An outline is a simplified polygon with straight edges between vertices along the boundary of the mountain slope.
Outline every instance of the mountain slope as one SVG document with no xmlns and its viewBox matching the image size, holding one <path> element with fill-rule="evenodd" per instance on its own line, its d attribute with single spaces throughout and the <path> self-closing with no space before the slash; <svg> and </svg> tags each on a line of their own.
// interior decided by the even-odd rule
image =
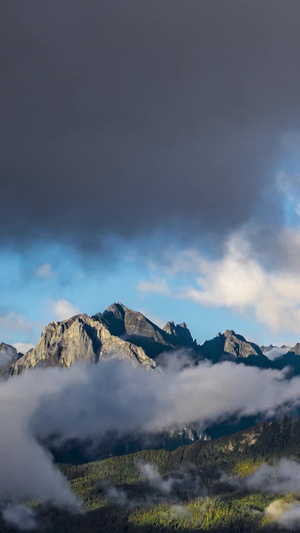
<svg viewBox="0 0 300 533">
<path fill-rule="evenodd" d="M 222 334 L 220 333 L 214 338 L 205 342 L 198 349 L 199 354 L 215 363 L 225 360 L 230 360 L 236 362 L 241 362 L 245 364 L 266 368 L 271 367 L 271 361 L 262 352 L 259 346 L 254 343 L 248 341 L 241 335 L 237 334 L 232 330 L 227 330 Z"/>
<path fill-rule="evenodd" d="M 148 368 L 155 368 L 155 362 L 147 356 L 143 349 L 117 336 L 112 335 L 104 322 L 102 322 L 101 318 L 93 317 L 84 314 L 75 316 L 63 322 L 54 322 L 48 325 L 44 330 L 36 347 L 30 350 L 14 364 L 9 367 L 7 374 L 11 376 L 19 374 L 32 367 L 40 367 L 59 366 L 68 368 L 77 361 L 83 361 L 91 363 L 98 363 L 99 359 L 117 353 L 123 357 Z"/>
<path fill-rule="evenodd" d="M 141 313 L 133 311 L 122 304 L 118 303 L 114 303 L 105 311 L 96 315 L 92 318 L 96 318 L 106 325 L 112 335 L 117 336 L 142 348 L 149 357 L 154 357 L 164 350 L 168 350 L 183 346 L 188 347 L 193 347 L 193 340 L 190 333 L 185 324 L 175 325 L 174 323 L 168 322 L 166 326 L 162 329 L 156 325 Z"/>
<path fill-rule="evenodd" d="M 61 322 L 53 322 L 45 328 L 36 347 L 30 350 L 7 369 L 7 375 L 12 376 L 23 372 L 30 368 L 37 367 L 48 367 L 59 366 L 68 368 L 77 361 L 83 361 L 97 364 L 101 358 L 115 355 L 152 369 L 156 367 L 155 357 L 164 351 L 173 350 L 180 347 L 192 348 L 195 344 L 185 324 L 176 326 L 172 323 L 168 323 L 164 331 L 140 313 L 133 311 L 119 303 L 111 305 L 106 311 L 90 317 L 86 314 L 78 315 Z"/>
<path fill-rule="evenodd" d="M 274 359 L 273 364 L 273 368 L 275 368 L 281 370 L 286 367 L 289 366 L 292 368 L 295 373 L 300 374 L 300 343 L 297 343 L 294 347 L 290 348 L 290 350 L 286 353 Z"/>
<path fill-rule="evenodd" d="M 219 333 L 216 337 L 199 345 L 192 337 L 190 332 L 185 323 L 175 325 L 175 322 L 168 322 L 163 329 L 156 325 L 141 313 L 133 311 L 120 303 L 114 303 L 106 310 L 91 317 L 85 314 L 78 315 L 62 322 L 53 322 L 45 328 L 36 347 L 30 350 L 11 365 L 5 373 L 10 376 L 21 373 L 30 368 L 56 366 L 69 367 L 78 360 L 97 364 L 101 358 L 115 355 L 152 369 L 156 366 L 157 357 L 163 352 L 168 352 L 183 348 L 187 350 L 196 364 L 205 359 L 215 363 L 227 360 L 261 368 L 268 368 L 281 369 L 287 366 L 291 366 L 294 373 L 300 374 L 300 343 L 285 354 L 271 361 L 264 353 L 259 346 L 231 330 L 226 330 L 223 334 Z"/>
<path fill-rule="evenodd" d="M 299 440 L 300 434 L 300 417 L 292 418 L 283 417 L 279 420 L 258 425 L 246 431 L 211 441 L 202 441 L 180 448 L 174 452 L 168 452 L 164 450 L 150 450 L 120 457 L 114 457 L 98 462 L 75 466 L 62 465 L 61 469 L 71 482 L 72 488 L 83 501 L 86 513 L 76 515 L 58 511 L 40 510 L 40 517 L 44 522 L 45 531 L 70 532 L 84 533 L 98 531 L 142 533 L 170 533 L 175 530 L 184 533 L 197 531 L 248 532 L 279 530 L 277 525 L 271 523 L 265 511 L 271 503 L 278 500 L 278 495 L 244 490 L 226 483 L 220 474 L 246 476 L 260 467 L 263 462 L 272 463 L 282 457 L 300 458 Z"/>
<path fill-rule="evenodd" d="M 3 342 L 1 342 L 0 345 L 0 375 L 2 375 L 10 365 L 17 361 L 23 354 L 17 352 L 16 348 L 10 345 Z"/>
</svg>

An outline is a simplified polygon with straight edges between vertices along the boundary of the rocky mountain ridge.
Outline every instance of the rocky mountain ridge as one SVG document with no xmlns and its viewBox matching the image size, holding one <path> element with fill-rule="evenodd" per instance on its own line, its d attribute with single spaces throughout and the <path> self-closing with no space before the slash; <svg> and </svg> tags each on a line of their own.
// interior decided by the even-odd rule
<svg viewBox="0 0 300 533">
<path fill-rule="evenodd" d="M 162 329 L 138 311 L 133 311 L 120 303 L 114 303 L 102 313 L 98 313 L 91 317 L 86 314 L 77 315 L 61 322 L 54 322 L 46 326 L 37 345 L 25 354 L 16 356 L 7 370 L 6 375 L 11 376 L 19 374 L 32 367 L 47 367 L 58 366 L 68 368 L 77 361 L 98 364 L 101 359 L 116 356 L 129 360 L 134 364 L 143 366 L 149 369 L 154 369 L 159 362 L 158 357 L 161 353 L 185 348 L 196 363 L 206 359 L 214 363 L 226 360 L 232 361 L 262 368 L 272 368 L 281 369 L 288 365 L 292 367 L 296 373 L 300 373 L 300 343 L 276 359 L 270 360 L 266 354 L 271 347 L 264 348 L 265 354 L 258 345 L 245 339 L 242 335 L 236 333 L 232 330 L 226 330 L 223 334 L 219 333 L 216 337 L 199 345 L 193 338 L 185 323 L 177 324 L 170 320 Z"/>
<path fill-rule="evenodd" d="M 17 361 L 23 354 L 19 353 L 14 346 L 1 342 L 0 345 L 0 375 L 2 375 L 10 365 Z"/>
</svg>

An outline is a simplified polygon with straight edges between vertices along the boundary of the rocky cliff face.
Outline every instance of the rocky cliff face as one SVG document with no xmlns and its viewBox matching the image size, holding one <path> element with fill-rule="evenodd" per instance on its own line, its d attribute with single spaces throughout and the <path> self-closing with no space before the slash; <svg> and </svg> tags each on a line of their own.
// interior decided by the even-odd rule
<svg viewBox="0 0 300 533">
<path fill-rule="evenodd" d="M 0 375 L 5 371 L 8 366 L 16 361 L 21 354 L 18 353 L 16 349 L 12 346 L 1 341 L 0 346 Z"/>
<path fill-rule="evenodd" d="M 230 360 L 235 362 L 263 368 L 275 368 L 280 369 L 290 365 L 294 371 L 300 374 L 300 344 L 298 343 L 285 354 L 272 361 L 263 354 L 260 347 L 231 330 L 226 330 L 223 334 L 219 333 L 215 338 L 205 342 L 200 346 L 194 341 L 185 323 L 176 324 L 172 321 L 167 323 L 163 329 L 156 325 L 142 314 L 131 310 L 119 303 L 114 303 L 105 311 L 91 317 L 85 314 L 78 315 L 62 322 L 53 322 L 45 328 L 36 347 L 30 350 L 21 357 L 14 348 L 0 343 L 0 350 L 14 350 L 12 363 L 6 371 L 6 375 L 12 376 L 23 372 L 32 367 L 40 367 L 59 366 L 67 368 L 78 361 L 82 361 L 97 364 L 101 358 L 110 357 L 115 355 L 151 369 L 155 368 L 157 356 L 161 353 L 178 349 L 182 347 L 188 349 L 193 358 L 195 364 L 204 359 L 208 359 L 214 363 L 225 360 Z"/>
<path fill-rule="evenodd" d="M 112 335 L 118 336 L 142 348 L 149 357 L 154 358 L 163 351 L 167 351 L 179 347 L 193 347 L 193 340 L 191 335 L 185 324 L 175 325 L 174 322 L 168 322 L 166 326 L 162 329 L 152 322 L 141 313 L 133 311 L 119 303 L 110 306 L 104 313 L 95 315 L 95 318 L 100 320 L 105 324 Z"/>
<path fill-rule="evenodd" d="M 296 345 L 288 350 L 288 353 L 292 353 L 298 356 L 300 355 L 300 343 L 296 343 Z"/>
<path fill-rule="evenodd" d="M 7 369 L 7 375 L 12 376 L 23 372 L 30 368 L 37 367 L 59 366 L 68 368 L 77 361 L 83 361 L 97 364 L 101 358 L 116 355 L 124 359 L 128 359 L 136 364 L 140 364 L 150 369 L 156 367 L 155 356 L 162 352 L 181 346 L 191 347 L 194 343 L 191 335 L 185 324 L 178 325 L 173 327 L 172 331 L 165 331 L 154 324 L 139 312 L 135 312 L 120 304 L 114 304 L 105 311 L 90 317 L 85 314 L 75 316 L 62 322 L 53 322 L 45 328 L 36 347 L 30 350 Z"/>
<path fill-rule="evenodd" d="M 232 330 L 226 330 L 223 334 L 219 333 L 216 337 L 211 340 L 205 342 L 199 349 L 199 353 L 202 354 L 202 357 L 207 358 L 214 362 L 227 359 L 236 361 L 237 362 L 243 362 L 246 364 L 254 364 L 258 366 L 263 366 L 265 367 L 270 365 L 270 361 L 262 352 L 259 346 L 254 343 L 248 341 L 242 336 L 236 333 Z"/>
<path fill-rule="evenodd" d="M 253 343 L 248 341 L 242 336 L 236 333 L 232 330 L 226 330 L 224 333 L 224 337 L 225 341 L 224 346 L 224 353 L 232 354 L 237 357 L 241 357 L 246 358 L 251 355 L 258 356 L 263 356 L 262 352 L 259 346 Z"/>
<path fill-rule="evenodd" d="M 286 367 L 290 367 L 292 373 L 300 374 L 300 343 L 297 343 L 294 347 L 290 348 L 287 352 L 273 360 L 273 367 L 280 370 Z"/>
<path fill-rule="evenodd" d="M 102 321 L 101 316 L 90 317 L 85 314 L 81 314 L 62 322 L 54 322 L 48 325 L 44 330 L 36 347 L 30 350 L 15 363 L 9 367 L 7 374 L 11 376 L 19 374 L 32 367 L 41 367 L 58 366 L 67 368 L 78 361 L 84 361 L 88 363 L 98 363 L 100 358 L 116 355 L 125 359 L 130 359 L 133 363 L 142 365 L 148 368 L 155 368 L 155 362 L 147 356 L 144 350 L 128 341 L 110 333 L 109 329 L 105 321 Z"/>
<path fill-rule="evenodd" d="M 182 324 L 175 325 L 174 321 L 170 321 L 164 326 L 163 331 L 174 338 L 173 343 L 177 343 L 179 347 L 180 346 L 187 346 L 191 347 L 196 346 L 196 344 L 192 337 L 190 332 L 185 322 L 181 323 Z"/>
</svg>

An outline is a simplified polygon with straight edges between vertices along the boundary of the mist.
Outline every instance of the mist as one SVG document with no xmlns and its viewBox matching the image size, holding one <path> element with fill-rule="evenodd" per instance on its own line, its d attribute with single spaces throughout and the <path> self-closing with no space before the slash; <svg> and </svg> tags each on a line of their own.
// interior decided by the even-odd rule
<svg viewBox="0 0 300 533">
<path fill-rule="evenodd" d="M 97 366 L 75 365 L 67 370 L 56 368 L 30 370 L 25 374 L 0 382 L 0 456 L 6 459 L 0 462 L 0 500 L 30 498 L 53 502 L 54 504 L 79 509 L 80 503 L 71 491 L 67 481 L 54 465 L 51 454 L 40 444 L 40 440 L 54 434 L 58 435 L 61 444 L 70 439 L 99 438 L 111 430 L 121 435 L 136 431 L 150 435 L 174 425 L 181 428 L 197 420 L 204 427 L 233 415 L 239 417 L 251 415 L 270 416 L 295 409 L 300 403 L 300 377 L 295 377 L 286 382 L 284 372 L 259 369 L 229 362 L 213 365 L 202 363 L 196 367 L 177 368 L 172 354 L 170 367 L 166 366 L 163 371 L 148 371 L 116 359 L 104 362 Z M 157 483 L 166 489 L 166 485 L 152 472 L 152 483 Z"/>
<path fill-rule="evenodd" d="M 233 478 L 227 477 L 227 481 L 231 484 L 241 489 L 247 489 L 250 491 L 257 491 L 278 494 L 287 494 L 291 492 L 300 492 L 300 464 L 295 461 L 283 458 L 275 465 L 264 464 L 253 473 L 244 478 Z"/>
</svg>

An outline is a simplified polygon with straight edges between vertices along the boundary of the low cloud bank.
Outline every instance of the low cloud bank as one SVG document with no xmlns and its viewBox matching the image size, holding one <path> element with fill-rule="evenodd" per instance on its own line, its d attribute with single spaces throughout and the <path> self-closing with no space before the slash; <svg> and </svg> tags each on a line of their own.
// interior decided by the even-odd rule
<svg viewBox="0 0 300 533">
<path fill-rule="evenodd" d="M 2 511 L 2 516 L 4 520 L 7 524 L 16 528 L 22 531 L 25 531 L 33 529 L 37 526 L 37 522 L 35 516 L 34 510 L 27 505 L 23 504 L 17 504 L 9 503 Z"/>
<path fill-rule="evenodd" d="M 235 487 L 243 490 L 256 491 L 278 494 L 300 493 L 300 464 L 292 460 L 282 459 L 274 466 L 264 464 L 252 474 L 244 478 L 231 478 L 225 475 L 222 479 Z M 265 510 L 265 515 L 273 521 L 278 523 L 281 526 L 288 529 L 292 529 L 300 525 L 300 502 L 289 502 L 279 499 L 271 503 Z"/>
<path fill-rule="evenodd" d="M 39 376 L 26 375 L 19 378 L 20 386 L 28 380 L 40 379 L 41 387 L 44 380 L 50 390 L 52 382 L 66 382 L 56 389 L 53 395 L 49 389 L 47 394 L 41 394 L 40 401 L 36 408 L 33 424 L 43 437 L 56 432 L 63 439 L 102 435 L 110 431 L 117 431 L 121 434 L 133 431 L 153 433 L 172 426 L 183 427 L 195 421 L 200 421 L 204 428 L 212 423 L 221 421 L 230 416 L 249 416 L 257 414 L 272 416 L 279 412 L 287 412 L 300 404 L 300 376 L 286 382 L 284 371 L 264 370 L 228 362 L 214 365 L 205 362 L 196 367 L 191 366 L 182 368 L 176 364 L 176 358 L 173 354 L 170 358 L 170 366 L 165 367 L 163 371 L 148 372 L 141 368 L 134 368 L 129 364 L 115 359 L 106 362 L 97 367 L 74 366 L 68 372 L 68 378 L 64 377 L 65 372 L 55 369 L 37 371 Z"/>
<path fill-rule="evenodd" d="M 290 492 L 300 492 L 300 464 L 294 460 L 282 459 L 274 466 L 264 464 L 253 473 L 246 477 L 242 478 L 233 478 L 227 477 L 226 479 L 229 483 L 238 488 L 277 494 L 286 494 Z"/>
<path fill-rule="evenodd" d="M 205 362 L 196 367 L 181 367 L 173 364 L 175 357 L 172 353 L 170 367 L 166 366 L 163 371 L 149 372 L 142 368 L 136 369 L 129 363 L 115 359 L 103 362 L 100 366 L 75 365 L 67 371 L 57 368 L 37 369 L 0 383 L 0 457 L 5 458 L 0 464 L 0 500 L 30 498 L 36 498 L 79 509 L 79 505 L 66 480 L 53 464 L 51 455 L 39 444 L 37 438 L 44 438 L 57 433 L 62 442 L 71 438 L 84 439 L 91 437 L 100 437 L 111 431 L 116 431 L 121 435 L 130 432 L 139 431 L 151 434 L 171 426 L 182 427 L 199 420 L 203 427 L 231 416 L 246 416 L 261 414 L 268 416 L 287 411 L 300 405 L 300 377 L 295 377 L 286 382 L 284 372 L 247 367 L 229 362 L 213 365 Z M 161 483 L 155 472 L 148 471 L 153 483 Z M 293 481 L 293 467 L 290 473 Z M 167 489 L 168 484 L 160 484 Z"/>
<path fill-rule="evenodd" d="M 53 374 L 45 372 L 30 372 L 25 376 L 21 376 L 15 379 L 0 382 L 0 423 L 1 427 L 0 444 L 0 502 L 11 501 L 16 502 L 25 498 L 46 500 L 58 506 L 64 506 L 79 509 L 80 503 L 72 492 L 67 481 L 58 469 L 54 467 L 51 455 L 37 442 L 37 428 L 33 428 L 31 424 L 32 418 L 43 396 L 49 397 L 57 392 L 61 386 L 65 386 L 71 376 L 66 372 Z M 13 516 L 18 516 L 20 509 L 16 506 L 2 510 L 2 516 L 6 521 L 13 520 Z"/>
</svg>

